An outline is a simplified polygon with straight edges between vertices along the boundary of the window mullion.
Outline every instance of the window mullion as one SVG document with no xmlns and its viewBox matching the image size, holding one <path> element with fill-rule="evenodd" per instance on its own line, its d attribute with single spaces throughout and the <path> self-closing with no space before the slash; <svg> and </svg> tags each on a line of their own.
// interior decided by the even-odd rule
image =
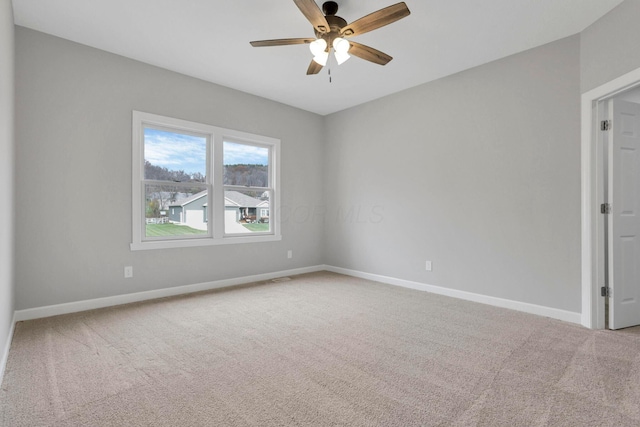
<svg viewBox="0 0 640 427">
<path fill-rule="evenodd" d="M 215 216 L 215 207 L 213 203 L 213 184 L 214 180 L 213 176 L 214 166 L 212 161 L 213 157 L 215 132 L 209 132 L 207 143 L 206 173 L 207 195 L 207 204 L 208 208 L 206 214 L 208 225 L 208 233 L 210 238 L 215 238 L 215 229 L 216 229 L 214 220 Z"/>
<path fill-rule="evenodd" d="M 224 188 L 223 143 L 223 136 L 219 133 L 213 134 L 212 155 L 210 160 L 212 163 L 212 188 L 212 201 L 214 209 L 212 210 L 213 230 L 213 235 L 215 239 L 223 239 L 224 231 L 225 206 L 224 199 Z"/>
</svg>

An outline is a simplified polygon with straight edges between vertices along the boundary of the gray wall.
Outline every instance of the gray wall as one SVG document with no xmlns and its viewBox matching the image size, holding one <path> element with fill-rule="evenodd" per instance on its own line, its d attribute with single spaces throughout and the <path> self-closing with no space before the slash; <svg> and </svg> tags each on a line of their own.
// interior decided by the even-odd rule
<svg viewBox="0 0 640 427">
<path fill-rule="evenodd" d="M 581 34 L 581 85 L 582 93 L 586 92 L 640 67 L 640 50 L 637 45 L 640 38 L 640 0 L 626 0 L 602 18 L 586 29 Z"/>
<path fill-rule="evenodd" d="M 322 221 L 310 219 L 308 215 L 288 215 L 289 212 L 305 212 L 322 202 L 323 118 L 317 115 L 30 30 L 16 27 L 16 183 L 16 309 L 22 309 L 303 267 L 322 263 L 322 246 L 308 243 L 322 241 Z M 248 245 L 235 245 L 131 252 L 131 113 L 133 109 L 279 138 L 282 142 L 282 201 L 284 208 L 283 241 Z M 124 265 L 134 266 L 134 279 L 123 279 Z M 286 252 L 293 249 L 294 257 L 288 261 Z M 66 212 L 58 212 L 56 206 L 65 206 Z"/>
<path fill-rule="evenodd" d="M 576 312 L 580 312 L 580 196 L 579 35 L 562 40 L 326 117 L 326 200 L 329 212 L 326 218 L 325 261 L 330 265 Z M 425 260 L 433 261 L 433 272 L 425 272 Z"/>
<path fill-rule="evenodd" d="M 7 208 L 3 210 L 3 216 L 0 222 L 0 372 L 2 368 L 2 362 L 10 331 L 14 308 L 14 285 L 13 281 L 14 249 L 13 233 L 14 223 L 13 216 L 14 194 L 14 136 L 13 132 L 14 114 L 14 31 L 12 6 L 10 0 L 0 0 L 0 181 L 3 185 L 2 198 Z"/>
</svg>

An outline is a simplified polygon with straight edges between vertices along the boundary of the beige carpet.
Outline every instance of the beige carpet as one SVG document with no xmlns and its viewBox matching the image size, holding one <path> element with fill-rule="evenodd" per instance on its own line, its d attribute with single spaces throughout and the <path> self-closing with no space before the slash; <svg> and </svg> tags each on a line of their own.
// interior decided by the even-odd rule
<svg viewBox="0 0 640 427">
<path fill-rule="evenodd" d="M 294 277 L 292 281 L 203 293 L 19 323 L 16 330 L 0 395 L 0 425 L 10 426 L 477 426 L 640 426 L 640 334 L 638 329 L 620 332 L 593 331 L 559 321 L 329 273 L 318 273 Z"/>
</svg>

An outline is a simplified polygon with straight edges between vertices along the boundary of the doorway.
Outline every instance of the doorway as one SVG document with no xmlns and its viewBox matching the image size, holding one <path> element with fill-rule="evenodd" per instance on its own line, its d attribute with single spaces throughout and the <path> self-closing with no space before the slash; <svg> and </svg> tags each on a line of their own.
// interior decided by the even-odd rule
<svg viewBox="0 0 640 427">
<path fill-rule="evenodd" d="M 603 190 L 604 202 L 601 206 L 604 252 L 603 263 L 605 282 L 600 291 L 605 300 L 605 328 L 618 329 L 640 325 L 640 275 L 638 271 L 640 258 L 640 89 L 631 89 L 599 102 L 598 110 L 604 112 L 605 119 L 601 121 L 600 136 L 603 158 Z"/>
<path fill-rule="evenodd" d="M 587 93 L 582 96 L 582 306 L 582 324 L 587 327 L 597 329 L 609 328 L 616 329 L 640 324 L 640 246 L 640 68 Z"/>
</svg>

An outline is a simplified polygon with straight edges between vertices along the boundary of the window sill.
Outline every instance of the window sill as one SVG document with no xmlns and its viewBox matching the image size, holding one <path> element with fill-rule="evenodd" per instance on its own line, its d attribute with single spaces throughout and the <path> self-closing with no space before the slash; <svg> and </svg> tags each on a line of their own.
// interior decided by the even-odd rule
<svg viewBox="0 0 640 427">
<path fill-rule="evenodd" d="M 214 246 L 232 244 L 237 244 L 256 243 L 278 241 L 282 240 L 281 235 L 264 235 L 260 236 L 252 236 L 230 237 L 219 239 L 197 239 L 173 240 L 153 241 L 135 242 L 130 244 L 131 251 L 145 250 L 166 249 L 191 247 Z"/>
</svg>

